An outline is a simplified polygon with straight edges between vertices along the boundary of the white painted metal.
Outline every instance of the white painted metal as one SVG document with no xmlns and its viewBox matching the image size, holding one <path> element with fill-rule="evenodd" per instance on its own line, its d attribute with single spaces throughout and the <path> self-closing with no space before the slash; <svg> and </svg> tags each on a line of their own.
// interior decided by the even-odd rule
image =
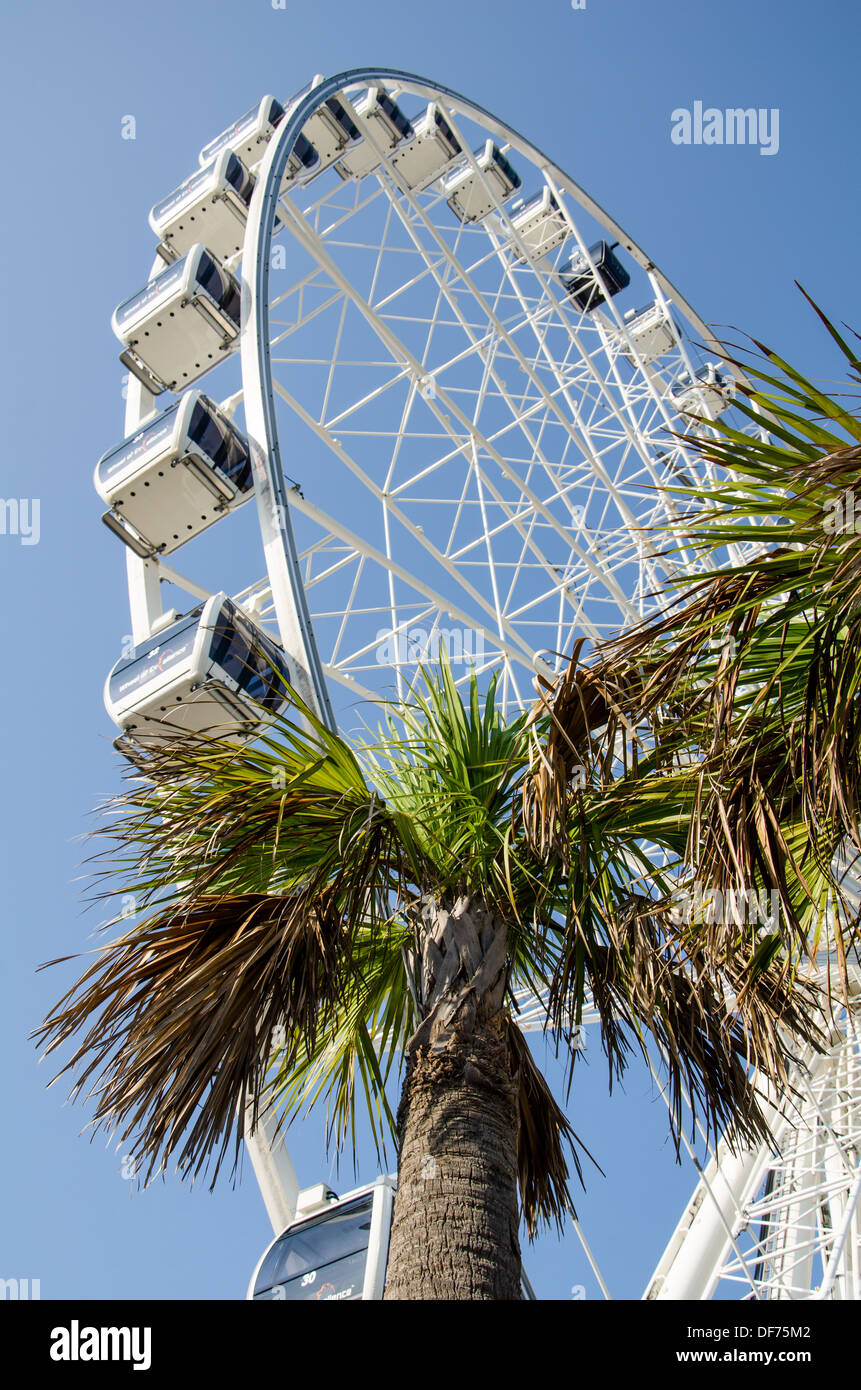
<svg viewBox="0 0 861 1390">
<path fill-rule="evenodd" d="M 713 1154 L 643 1296 L 648 1299 L 708 1299 L 735 1295 L 756 1300 L 861 1298 L 861 1167 L 861 1057 L 857 1027 L 861 988 L 855 971 L 850 1006 L 838 1010 L 829 1050 L 822 1055 L 809 1050 L 798 1061 L 788 1093 L 778 1102 L 773 1095 L 767 1109 L 777 1151 L 763 1147 L 732 1152 L 724 1140 Z"/>
<path fill-rule="evenodd" d="M 230 310 L 230 298 L 238 298 L 238 287 L 232 277 L 201 245 L 195 243 L 182 259 L 163 269 L 137 293 L 117 307 L 112 318 L 112 329 L 125 348 L 120 358 L 155 394 L 167 390 L 181 390 L 220 362 L 237 345 L 238 325 Z M 211 287 L 204 283 L 208 274 L 219 282 Z"/>
<path fill-rule="evenodd" d="M 195 171 L 170 195 L 151 210 L 149 220 L 151 228 L 160 239 L 159 252 L 168 263 L 189 252 L 192 245 L 202 242 L 222 261 L 241 253 L 252 181 L 250 173 L 231 150 L 225 149 L 209 165 Z"/>
<path fill-rule="evenodd" d="M 462 153 L 460 146 L 436 103 L 430 103 L 423 116 L 414 123 L 414 138 L 399 145 L 391 155 L 391 167 L 410 190 L 421 189 L 445 174 Z"/>
<path fill-rule="evenodd" d="M 282 1130 L 278 1128 L 277 1117 L 267 1111 L 259 1119 L 256 1129 L 252 1127 L 253 1116 L 248 1116 L 246 1143 L 256 1178 L 273 1230 L 278 1234 L 293 1220 L 299 1204 L 300 1192 L 299 1182 L 288 1151 Z"/>
<path fill-rule="evenodd" d="M 523 244 L 531 260 L 539 259 L 563 244 L 570 234 L 568 223 L 559 209 L 554 195 L 548 186 L 541 193 L 518 208 L 514 206 L 511 211 L 511 223 Z"/>
<path fill-rule="evenodd" d="M 276 1223 L 274 1204 L 271 1212 L 276 1238 L 263 1251 L 249 1281 L 246 1297 L 250 1300 L 254 1297 L 260 1271 L 273 1245 L 294 1226 L 300 1228 L 313 1218 L 328 1213 L 333 1216 L 358 1198 L 370 1196 L 372 1201 L 369 1234 L 360 1301 L 378 1301 L 382 1298 L 397 1179 L 392 1175 L 381 1175 L 372 1183 L 336 1197 L 324 1184 L 318 1184 L 295 1194 L 292 1210 L 287 1220 Z M 302 1284 L 309 1289 L 308 1298 L 325 1299 L 325 1268 L 319 1271 L 308 1270 Z M 276 1285 L 267 1296 L 276 1300 L 285 1297 L 284 1287 Z"/>
</svg>

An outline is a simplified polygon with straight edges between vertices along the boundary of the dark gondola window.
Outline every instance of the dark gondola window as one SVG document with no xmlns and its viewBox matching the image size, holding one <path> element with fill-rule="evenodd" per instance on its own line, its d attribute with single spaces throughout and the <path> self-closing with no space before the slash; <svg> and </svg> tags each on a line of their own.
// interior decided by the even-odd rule
<svg viewBox="0 0 861 1390">
<path fill-rule="evenodd" d="M 249 450 L 237 434 L 224 422 L 215 417 L 202 401 L 198 401 L 192 413 L 189 429 L 189 438 L 200 447 L 220 470 L 227 476 L 240 491 L 249 491 L 253 485 L 252 471 Z"/>
<path fill-rule="evenodd" d="M 285 1300 L 325 1300 L 329 1298 L 357 1299 L 361 1297 L 370 1231 L 373 1196 L 368 1194 L 330 1213 L 324 1212 L 289 1230 L 272 1246 L 260 1269 L 253 1293 L 254 1298 L 269 1295 L 276 1286 Z"/>
<path fill-rule="evenodd" d="M 437 127 L 454 152 L 459 153 L 462 148 L 460 143 L 455 136 L 450 126 L 442 115 L 436 108 L 434 111 L 434 121 Z"/>
<path fill-rule="evenodd" d="M 238 686 L 240 690 L 252 700 L 269 710 L 276 710 L 284 699 L 285 691 L 281 676 L 288 677 L 286 664 L 273 646 L 268 650 L 264 648 L 260 639 L 256 637 L 235 616 L 230 607 L 224 607 L 219 615 L 210 644 L 210 657 Z"/>
<path fill-rule="evenodd" d="M 254 184 L 254 177 L 250 175 L 236 155 L 231 154 L 228 160 L 226 170 L 226 180 L 234 189 L 239 197 L 247 206 L 250 202 Z"/>
<path fill-rule="evenodd" d="M 240 322 L 240 294 L 238 288 L 230 275 L 218 266 L 209 253 L 204 252 L 201 257 L 197 272 L 197 280 L 202 287 L 234 322 L 238 329 Z"/>
<path fill-rule="evenodd" d="M 521 180 L 511 164 L 508 160 L 500 151 L 494 143 L 492 146 L 492 159 L 498 168 L 512 185 L 512 192 L 521 186 Z"/>
<path fill-rule="evenodd" d="M 220 303 L 223 295 L 224 287 L 224 279 L 223 274 L 210 255 L 205 252 L 201 256 L 197 271 L 197 279 L 199 283 L 216 301 Z"/>
<path fill-rule="evenodd" d="M 293 149 L 294 154 L 304 168 L 308 169 L 318 162 L 319 156 L 315 147 L 300 133 L 297 137 Z"/>
<path fill-rule="evenodd" d="M 413 134 L 412 125 L 394 101 L 386 93 L 380 92 L 378 99 L 380 106 L 397 130 L 401 139 L 405 139 Z"/>
<path fill-rule="evenodd" d="M 266 118 L 271 126 L 276 126 L 284 116 L 284 108 L 280 102 L 273 98 L 267 110 Z"/>
<path fill-rule="evenodd" d="M 343 106 L 336 98 L 330 98 L 324 103 L 349 141 L 357 141 L 360 137 L 360 132 Z"/>
</svg>

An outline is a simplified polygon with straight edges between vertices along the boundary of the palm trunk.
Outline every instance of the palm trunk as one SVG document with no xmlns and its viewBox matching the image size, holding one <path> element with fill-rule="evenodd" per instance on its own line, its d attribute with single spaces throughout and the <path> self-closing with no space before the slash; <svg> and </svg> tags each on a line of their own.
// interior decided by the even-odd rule
<svg viewBox="0 0 861 1390">
<path fill-rule="evenodd" d="M 517 1176 L 518 1096 L 511 1054 L 505 1037 L 503 1011 L 506 977 L 506 924 L 476 899 L 462 897 L 450 909 L 433 902 L 426 908 L 421 926 L 415 983 L 422 1022 L 407 1047 L 406 1077 L 399 1112 L 400 1162 L 385 1293 L 385 1299 L 489 1300 L 521 1298 Z"/>
</svg>

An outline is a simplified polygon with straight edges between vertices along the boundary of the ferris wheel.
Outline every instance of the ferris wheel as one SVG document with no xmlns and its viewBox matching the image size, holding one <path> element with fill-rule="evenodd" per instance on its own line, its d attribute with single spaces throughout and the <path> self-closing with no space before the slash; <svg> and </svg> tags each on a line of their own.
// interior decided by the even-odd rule
<svg viewBox="0 0 861 1390">
<path fill-rule="evenodd" d="M 647 255 L 567 174 L 516 131 L 463 96 L 426 79 L 390 69 L 361 68 L 314 80 L 286 103 L 268 95 L 200 151 L 199 167 L 149 214 L 158 245 L 147 282 L 113 314 L 128 377 L 124 440 L 100 459 L 95 479 L 109 527 L 124 544 L 133 633 L 105 686 L 106 708 L 125 731 L 227 728 L 244 739 L 283 704 L 283 674 L 330 727 L 360 716 L 366 701 L 407 694 L 419 668 L 446 657 L 458 681 L 499 672 L 502 707 L 512 712 L 533 702 L 535 676 L 555 677 L 578 637 L 599 641 L 648 614 L 668 573 L 712 564 L 691 552 L 662 556 L 659 531 L 676 509 L 663 485 L 702 479 L 706 465 L 678 436 L 732 411 L 734 382 L 707 327 Z M 331 1203 L 323 1190 L 302 1202 L 286 1148 L 264 1121 L 248 1143 L 275 1232 Z M 857 1183 L 852 1231 L 839 1258 L 858 1260 Z M 692 1219 L 674 1244 L 672 1258 L 701 1239 Z M 773 1199 L 767 1216 L 771 1235 L 790 1219 Z M 661 1274 L 664 1296 L 703 1296 L 668 1289 L 694 1287 Z M 711 1233 L 710 1258 L 725 1261 L 724 1244 Z M 374 1215 L 377 1248 L 387 1197 Z M 540 1008 L 520 1026 L 542 1027 Z"/>
</svg>

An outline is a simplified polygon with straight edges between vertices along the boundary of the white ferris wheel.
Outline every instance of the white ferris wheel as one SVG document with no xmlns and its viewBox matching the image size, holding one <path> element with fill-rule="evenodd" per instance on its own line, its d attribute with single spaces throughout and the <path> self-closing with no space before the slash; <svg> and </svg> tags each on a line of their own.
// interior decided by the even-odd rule
<svg viewBox="0 0 861 1390">
<path fill-rule="evenodd" d="M 509 711 L 532 703 L 535 675 L 558 675 L 576 638 L 603 639 L 648 613 L 670 568 L 655 532 L 675 511 L 663 484 L 703 477 L 703 463 L 678 436 L 732 410 L 734 385 L 707 327 L 647 255 L 566 173 L 516 131 L 458 93 L 407 72 L 363 67 L 313 81 L 285 103 L 268 96 L 201 150 L 199 167 L 149 214 L 159 246 L 147 282 L 113 314 L 128 377 L 124 440 L 100 459 L 95 478 L 109 528 L 124 542 L 132 633 L 105 686 L 106 707 L 121 729 L 230 727 L 248 737 L 282 697 L 270 669 L 281 669 L 327 723 L 349 720 L 365 701 L 406 693 L 418 669 L 445 653 L 458 679 L 499 671 L 501 700 Z M 861 1297 L 859 1060 L 853 1010 L 842 1010 L 829 1059 L 798 1058 L 799 1098 L 776 1121 L 781 1153 L 714 1154 L 647 1291 L 646 1297 Z M 247 1141 L 274 1229 L 309 1232 L 366 1200 L 374 1207 L 363 1297 L 380 1297 L 390 1184 L 335 1204 L 323 1187 L 301 1194 L 283 1141 L 264 1124 Z M 676 553 L 672 564 L 702 567 L 701 557 Z M 539 1007 L 520 1026 L 543 1026 Z"/>
</svg>

